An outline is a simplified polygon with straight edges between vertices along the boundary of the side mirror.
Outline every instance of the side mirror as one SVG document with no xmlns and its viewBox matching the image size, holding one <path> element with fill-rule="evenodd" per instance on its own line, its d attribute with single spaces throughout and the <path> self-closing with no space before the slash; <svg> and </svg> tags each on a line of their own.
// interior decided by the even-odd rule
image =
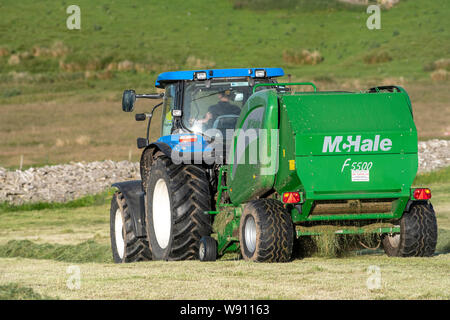
<svg viewBox="0 0 450 320">
<path fill-rule="evenodd" d="M 148 146 L 149 144 L 148 139 L 146 138 L 137 138 L 137 147 L 140 149 L 142 149 Z"/>
<path fill-rule="evenodd" d="M 122 110 L 125 112 L 132 112 L 134 109 L 134 104 L 136 100 L 136 94 L 134 90 L 126 90 L 123 92 L 122 105 Z"/>
</svg>

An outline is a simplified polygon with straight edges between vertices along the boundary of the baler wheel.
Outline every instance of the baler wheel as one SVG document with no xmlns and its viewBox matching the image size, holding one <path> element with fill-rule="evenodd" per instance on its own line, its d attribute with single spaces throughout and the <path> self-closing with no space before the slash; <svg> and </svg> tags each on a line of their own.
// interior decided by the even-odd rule
<svg viewBox="0 0 450 320">
<path fill-rule="evenodd" d="M 435 251 L 437 240 L 437 225 L 436 216 L 433 207 L 429 204 L 417 203 L 419 204 L 413 204 L 408 212 L 405 212 L 403 216 L 400 220 L 400 233 L 395 235 L 383 235 L 382 240 L 385 253 L 389 256 L 402 257 L 410 257 L 414 256 L 423 257 L 428 257 L 433 255 Z"/>
<path fill-rule="evenodd" d="M 113 197 L 111 202 L 110 217 L 110 236 L 114 263 L 124 263 L 151 260 L 151 252 L 146 238 L 137 238 L 132 227 L 132 222 L 127 203 L 121 192 L 116 192 Z"/>
<path fill-rule="evenodd" d="M 205 211 L 211 210 L 211 201 L 209 181 L 205 170 L 198 166 L 181 164 L 175 165 L 167 156 L 160 156 L 153 163 L 146 184 L 146 222 L 147 236 L 151 247 L 153 260 L 185 260 L 198 258 L 200 239 L 204 236 L 208 236 L 212 233 L 211 218 Z"/>
<path fill-rule="evenodd" d="M 240 242 L 241 252 L 244 259 L 257 262 L 287 262 L 291 259 L 293 246 L 294 237 L 292 220 L 290 214 L 284 207 L 282 203 L 274 199 L 259 199 L 248 202 L 244 208 L 240 223 Z"/>
</svg>

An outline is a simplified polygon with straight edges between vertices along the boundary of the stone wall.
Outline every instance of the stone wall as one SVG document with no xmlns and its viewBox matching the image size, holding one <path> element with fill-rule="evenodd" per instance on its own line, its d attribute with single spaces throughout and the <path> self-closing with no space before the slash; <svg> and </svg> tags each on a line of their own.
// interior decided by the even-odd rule
<svg viewBox="0 0 450 320">
<path fill-rule="evenodd" d="M 82 163 L 74 163 L 34 168 L 22 171 L 18 170 L 12 171 L 0 167 L 0 202 L 7 202 L 15 204 L 20 204 L 28 202 L 66 202 L 86 195 L 99 193 L 109 188 L 113 182 L 140 179 L 139 164 L 126 161 L 117 162 L 109 161 Z M 450 140 L 430 140 L 418 143 L 419 157 L 419 173 L 432 171 L 450 165 Z"/>
<path fill-rule="evenodd" d="M 140 179 L 139 167 L 139 163 L 133 163 L 126 161 L 116 162 L 108 160 L 108 161 L 84 163 L 75 163 L 51 166 L 47 166 L 20 171 L 21 170 L 11 171 L 0 168 L 0 203 L 5 201 L 16 204 L 20 204 L 28 202 L 66 202 L 86 195 L 99 193 L 108 189 L 112 183 L 128 180 L 133 180 Z"/>
</svg>

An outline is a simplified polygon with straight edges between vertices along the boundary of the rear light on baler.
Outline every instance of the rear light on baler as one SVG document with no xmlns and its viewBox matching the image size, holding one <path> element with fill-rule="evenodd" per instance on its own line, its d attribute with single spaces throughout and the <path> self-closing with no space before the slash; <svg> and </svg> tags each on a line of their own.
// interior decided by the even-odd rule
<svg viewBox="0 0 450 320">
<path fill-rule="evenodd" d="M 431 199 L 431 190 L 427 188 L 418 188 L 414 190 L 413 195 L 414 199 L 419 200 L 427 200 Z"/>
<path fill-rule="evenodd" d="M 300 196 L 299 192 L 285 192 L 284 194 L 283 192 L 282 201 L 285 203 L 290 204 L 299 203 L 301 199 Z"/>
<path fill-rule="evenodd" d="M 196 142 L 197 140 L 197 136 L 195 135 L 183 135 L 179 137 L 179 142 Z"/>
</svg>

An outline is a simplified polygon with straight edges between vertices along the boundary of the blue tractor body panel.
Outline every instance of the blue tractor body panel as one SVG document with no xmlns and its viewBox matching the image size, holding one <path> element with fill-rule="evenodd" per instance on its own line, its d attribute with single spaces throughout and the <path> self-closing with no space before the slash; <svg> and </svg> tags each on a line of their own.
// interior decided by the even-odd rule
<svg viewBox="0 0 450 320">
<path fill-rule="evenodd" d="M 198 134 L 174 134 L 172 135 L 168 135 L 160 137 L 157 141 L 167 144 L 171 148 L 173 152 L 188 153 L 197 153 L 208 152 L 212 151 L 211 147 L 209 146 L 210 142 L 206 141 L 202 135 Z M 195 141 L 188 141 L 184 142 L 179 139 L 183 137 L 196 137 Z"/>
<path fill-rule="evenodd" d="M 255 78 L 255 70 L 266 70 L 266 77 L 269 78 L 284 76 L 284 72 L 282 68 L 236 68 L 234 69 L 207 69 L 201 70 L 181 71 L 165 72 L 160 74 L 157 78 L 155 83 L 155 87 L 163 88 L 165 82 L 172 82 L 184 80 L 194 80 L 195 73 L 200 72 L 206 72 L 206 79 L 223 78 L 244 77 L 248 77 Z"/>
</svg>

